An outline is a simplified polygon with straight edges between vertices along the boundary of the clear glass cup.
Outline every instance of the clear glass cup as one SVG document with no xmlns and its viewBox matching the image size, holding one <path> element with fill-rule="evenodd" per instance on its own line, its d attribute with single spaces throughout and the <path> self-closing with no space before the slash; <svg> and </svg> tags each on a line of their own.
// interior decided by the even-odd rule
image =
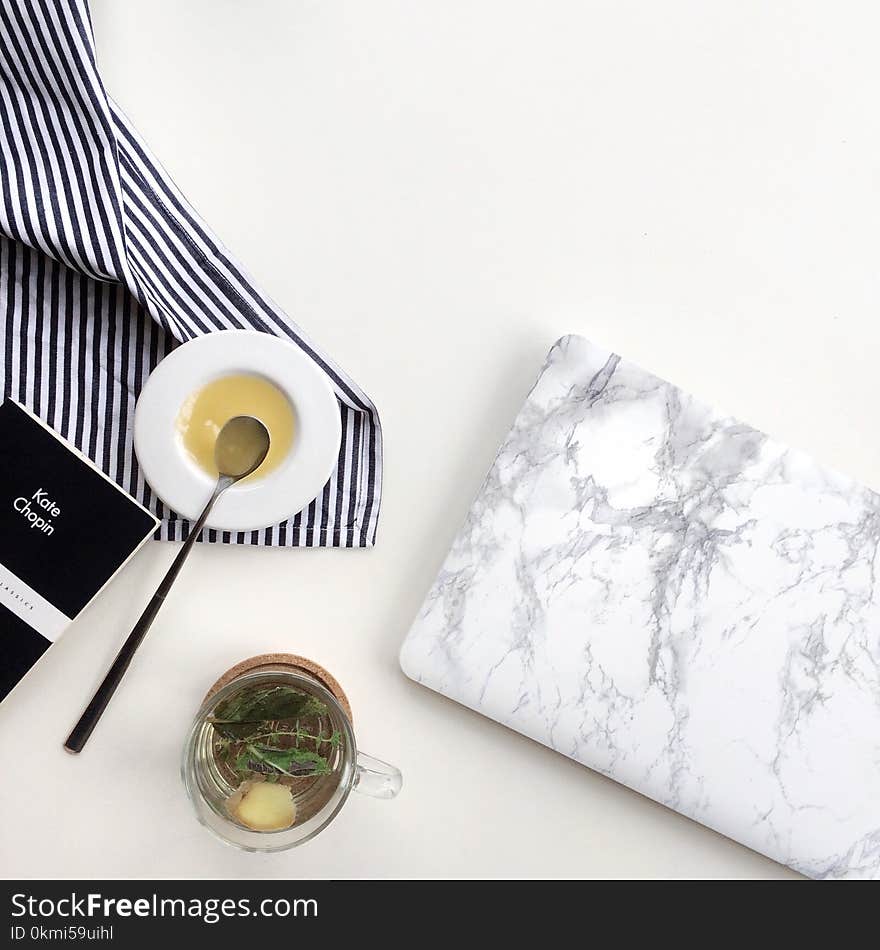
<svg viewBox="0 0 880 950">
<path fill-rule="evenodd" d="M 291 848 L 313 838 L 338 814 L 352 790 L 377 798 L 390 799 L 397 795 L 402 785 L 401 773 L 395 767 L 358 751 L 351 722 L 338 698 L 311 671 L 284 664 L 268 664 L 241 673 L 207 697 L 195 718 L 183 751 L 181 775 L 198 820 L 224 842 L 246 851 L 273 852 Z M 264 695 L 270 691 L 303 693 L 321 713 L 319 719 L 307 719 L 304 729 L 299 719 L 287 721 L 267 738 L 245 745 L 235 760 L 244 763 L 243 768 L 265 769 L 265 773 L 232 771 L 229 761 L 242 746 L 240 739 L 224 737 L 219 730 L 238 730 L 235 735 L 252 728 L 217 717 L 218 710 L 222 713 L 244 697 Z M 288 785 L 295 803 L 296 818 L 292 826 L 277 830 L 257 830 L 240 822 L 231 804 L 241 789 L 255 784 L 250 780 L 242 784 L 241 775 L 252 775 L 256 780 Z M 305 766 L 294 766 L 287 762 L 295 745 L 316 758 L 320 751 L 320 773 L 309 774 Z M 283 763 L 281 771 L 254 758 L 259 755 L 268 762 Z M 274 748 L 286 742 L 286 749 Z"/>
</svg>

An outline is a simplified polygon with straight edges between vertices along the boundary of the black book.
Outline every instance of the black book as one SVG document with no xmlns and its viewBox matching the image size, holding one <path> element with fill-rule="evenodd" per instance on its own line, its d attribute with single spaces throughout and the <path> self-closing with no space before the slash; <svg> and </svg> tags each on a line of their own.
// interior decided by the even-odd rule
<svg viewBox="0 0 880 950">
<path fill-rule="evenodd" d="M 159 521 L 78 451 L 25 408 L 8 399 L 0 403 L 0 702 L 56 639 L 156 529 Z"/>
</svg>

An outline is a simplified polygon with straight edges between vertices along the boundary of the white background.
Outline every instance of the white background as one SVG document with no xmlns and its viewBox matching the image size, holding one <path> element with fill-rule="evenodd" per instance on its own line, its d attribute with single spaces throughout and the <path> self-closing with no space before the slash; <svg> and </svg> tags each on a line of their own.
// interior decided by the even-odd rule
<svg viewBox="0 0 880 950">
<path fill-rule="evenodd" d="M 377 401 L 386 435 L 385 490 L 378 547 L 367 552 L 197 548 L 86 752 L 76 759 L 60 744 L 174 554 L 173 546 L 151 543 L 0 708 L 0 744 L 6 764 L 0 799 L 0 859 L 5 876 L 163 877 L 596 876 L 784 877 L 782 868 L 406 680 L 397 667 L 398 647 L 503 436 L 554 339 L 577 331 L 880 488 L 878 266 L 880 120 L 875 6 L 866 2 L 540 2 L 472 0 L 428 3 L 315 0 L 95 0 L 92 9 L 105 82 L 193 203 L 262 285 Z M 395 803 L 353 797 L 332 827 L 302 849 L 269 857 L 238 853 L 214 841 L 192 818 L 176 774 L 179 749 L 190 718 L 213 678 L 237 660 L 264 651 L 298 651 L 330 667 L 352 698 L 360 745 L 402 767 L 406 788 Z"/>
</svg>

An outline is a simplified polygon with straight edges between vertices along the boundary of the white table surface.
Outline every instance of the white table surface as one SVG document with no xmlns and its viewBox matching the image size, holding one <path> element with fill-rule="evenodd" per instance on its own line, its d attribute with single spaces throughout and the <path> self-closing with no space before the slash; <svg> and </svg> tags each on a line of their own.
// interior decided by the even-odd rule
<svg viewBox="0 0 880 950">
<path fill-rule="evenodd" d="M 876 107 L 878 12 L 870 3 L 537 2 L 472 0 L 430 4 L 315 0 L 93 0 L 94 21 L 104 81 L 194 204 L 273 297 L 350 372 L 379 405 L 385 434 L 385 491 L 377 548 L 370 551 L 290 551 L 198 547 L 84 755 L 67 756 L 60 743 L 175 552 L 173 545 L 150 543 L 0 708 L 0 747 L 8 764 L 0 796 L 0 859 L 5 877 L 785 877 L 784 869 L 405 679 L 397 665 L 397 650 L 466 509 L 551 343 L 564 332 L 579 332 L 879 488 L 880 268 L 878 262 L 880 115 Z M 178 779 L 178 754 L 189 719 L 213 678 L 240 658 L 269 650 L 303 653 L 332 669 L 351 696 L 361 746 L 401 766 L 405 791 L 393 804 L 353 796 L 339 818 L 314 842 L 291 852 L 265 856 L 240 853 L 216 843 L 193 819 Z"/>
</svg>

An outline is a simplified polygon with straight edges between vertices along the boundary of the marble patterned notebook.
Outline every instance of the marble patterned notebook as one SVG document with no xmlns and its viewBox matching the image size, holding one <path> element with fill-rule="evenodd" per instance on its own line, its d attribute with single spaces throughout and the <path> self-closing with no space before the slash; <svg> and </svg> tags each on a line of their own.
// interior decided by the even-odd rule
<svg viewBox="0 0 880 950">
<path fill-rule="evenodd" d="M 818 878 L 879 878 L 880 861 L 880 495 L 729 416 L 713 411 L 679 389 L 580 337 L 566 337 L 553 346 L 544 370 L 511 429 L 401 650 L 401 666 L 410 677 L 804 874 Z"/>
</svg>

